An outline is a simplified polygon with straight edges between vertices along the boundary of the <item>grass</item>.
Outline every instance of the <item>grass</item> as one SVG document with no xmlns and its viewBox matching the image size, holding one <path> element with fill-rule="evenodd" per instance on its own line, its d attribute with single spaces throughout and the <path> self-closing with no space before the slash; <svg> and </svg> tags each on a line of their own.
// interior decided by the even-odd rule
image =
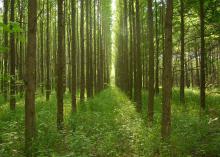
<svg viewBox="0 0 220 157">
<path fill-rule="evenodd" d="M 142 113 L 137 113 L 135 107 L 134 103 L 129 100 L 124 94 L 117 89 L 112 87 L 105 90 L 92 99 L 78 105 L 78 112 L 74 114 L 70 114 L 71 108 L 70 93 L 65 94 L 65 103 L 64 107 L 65 117 L 65 127 L 62 132 L 58 132 L 56 128 L 56 100 L 55 93 L 53 93 L 49 102 L 45 102 L 45 98 L 41 94 L 37 94 L 36 104 L 37 118 L 37 136 L 35 146 L 35 155 L 42 157 L 50 156 L 57 157 L 88 157 L 92 156 L 103 157 L 136 157 L 143 156 L 150 157 L 163 156 L 186 157 L 190 156 L 201 157 L 216 157 L 220 156 L 220 123 L 219 119 L 220 115 L 220 96 L 211 94 L 207 96 L 208 111 L 204 114 L 200 114 L 198 90 L 186 89 L 186 105 L 179 104 L 179 93 L 178 89 L 173 89 L 172 110 L 172 133 L 170 145 L 161 144 L 160 134 L 161 114 L 161 95 L 155 96 L 155 107 L 154 124 L 151 128 L 146 126 L 147 112 L 147 92 L 143 91 L 143 106 Z M 0 107 L 0 157 L 24 157 L 24 103 L 22 99 L 18 101 L 17 107 L 15 112 L 11 112 L 8 108 L 8 104 L 2 105 Z M 168 151 L 170 147 L 172 152 Z"/>
</svg>

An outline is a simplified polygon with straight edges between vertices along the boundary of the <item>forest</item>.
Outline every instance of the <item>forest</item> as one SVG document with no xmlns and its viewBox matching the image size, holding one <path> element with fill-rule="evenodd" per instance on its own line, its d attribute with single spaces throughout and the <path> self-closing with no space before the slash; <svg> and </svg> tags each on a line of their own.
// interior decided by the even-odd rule
<svg viewBox="0 0 220 157">
<path fill-rule="evenodd" d="M 0 0 L 0 157 L 220 157 L 220 0 L 215 0 Z"/>
</svg>

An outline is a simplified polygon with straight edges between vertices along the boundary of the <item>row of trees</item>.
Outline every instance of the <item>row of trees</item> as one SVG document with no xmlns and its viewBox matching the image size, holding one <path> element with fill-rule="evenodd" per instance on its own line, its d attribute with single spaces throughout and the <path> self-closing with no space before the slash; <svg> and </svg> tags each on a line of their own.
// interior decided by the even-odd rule
<svg viewBox="0 0 220 157">
<path fill-rule="evenodd" d="M 12 111 L 16 110 L 16 102 L 18 95 L 22 96 L 25 92 L 25 135 L 27 156 L 32 156 L 32 148 L 36 131 L 35 104 L 36 93 L 42 93 L 45 97 L 47 101 L 50 99 L 51 91 L 55 89 L 57 96 L 57 125 L 58 129 L 63 129 L 63 120 L 64 94 L 67 89 L 71 92 L 72 102 L 72 112 L 77 111 L 77 91 L 80 91 L 80 101 L 84 101 L 86 97 L 92 97 L 95 93 L 99 92 L 103 89 L 110 83 L 111 57 L 111 1 L 92 0 L 38 0 L 31 0 L 27 1 L 17 0 L 4 0 L 4 11 L 3 15 L 4 19 L 2 24 L 3 28 L 4 36 L 1 36 L 2 41 L 0 61 L 1 63 L 1 92 L 4 96 L 6 101 L 9 100 L 10 108 Z"/>
<path fill-rule="evenodd" d="M 118 18 L 116 50 L 117 51 L 116 62 L 116 84 L 132 99 L 137 103 L 137 111 L 141 111 L 142 102 L 141 99 L 141 92 L 143 88 L 148 89 L 148 122 L 152 126 L 154 115 L 154 95 L 159 93 L 159 86 L 162 85 L 162 102 L 163 106 L 162 123 L 162 137 L 166 138 L 170 135 L 171 121 L 171 104 L 172 86 L 179 86 L 180 90 L 180 103 L 185 104 L 185 95 L 184 93 L 185 87 L 199 87 L 200 91 L 200 105 L 203 110 L 206 109 L 205 100 L 205 89 L 219 86 L 220 78 L 218 71 L 220 69 L 219 62 L 219 38 L 220 40 L 218 25 L 220 16 L 218 12 L 219 6 L 219 2 L 206 0 L 195 1 L 181 0 L 175 1 L 171 0 L 163 1 L 156 1 L 150 0 L 146 1 L 138 0 L 125 1 L 118 1 Z"/>
</svg>

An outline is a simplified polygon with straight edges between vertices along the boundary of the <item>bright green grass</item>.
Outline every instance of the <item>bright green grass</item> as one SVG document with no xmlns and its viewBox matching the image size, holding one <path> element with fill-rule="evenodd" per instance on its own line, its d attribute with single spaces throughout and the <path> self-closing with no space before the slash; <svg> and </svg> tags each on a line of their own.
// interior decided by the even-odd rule
<svg viewBox="0 0 220 157">
<path fill-rule="evenodd" d="M 71 108 L 71 102 L 69 93 L 65 95 L 65 129 L 61 132 L 57 132 L 56 125 L 56 100 L 55 93 L 53 93 L 49 102 L 45 102 L 45 98 L 38 93 L 36 102 L 37 118 L 37 139 L 35 145 L 35 151 L 36 155 L 41 157 L 54 156 L 59 157 L 64 156 L 75 157 L 88 157 L 92 156 L 103 157 L 135 157 L 144 156 L 146 157 L 162 155 L 160 156 L 171 156 L 168 147 L 172 150 L 172 156 L 179 157 L 195 156 L 216 157 L 220 156 L 220 122 L 218 118 L 220 117 L 220 95 L 207 95 L 207 102 L 210 111 L 207 114 L 200 116 L 199 103 L 199 94 L 197 90 L 186 90 L 186 102 L 185 106 L 179 103 L 179 93 L 177 89 L 173 89 L 172 114 L 172 128 L 171 145 L 162 145 L 160 137 L 161 111 L 161 95 L 155 96 L 155 119 L 153 127 L 149 128 L 146 124 L 146 115 L 147 93 L 143 91 L 143 110 L 141 114 L 137 113 L 133 104 L 125 95 L 115 88 L 108 88 L 93 98 L 82 104 L 79 104 L 77 113 L 72 116 L 70 112 Z M 23 101 L 19 101 L 16 112 L 9 111 L 8 104 L 0 106 L 0 157 L 24 157 L 24 114 Z"/>
</svg>

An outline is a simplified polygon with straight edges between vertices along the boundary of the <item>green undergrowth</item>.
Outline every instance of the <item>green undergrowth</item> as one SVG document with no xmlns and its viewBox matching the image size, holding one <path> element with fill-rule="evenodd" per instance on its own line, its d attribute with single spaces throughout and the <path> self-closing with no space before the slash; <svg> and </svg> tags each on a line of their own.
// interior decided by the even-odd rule
<svg viewBox="0 0 220 157">
<path fill-rule="evenodd" d="M 155 106 L 154 123 L 152 127 L 147 127 L 147 92 L 143 92 L 143 104 L 142 113 L 136 113 L 135 104 L 131 101 L 117 88 L 111 87 L 98 94 L 94 97 L 82 103 L 78 104 L 78 112 L 71 115 L 71 98 L 69 93 L 65 94 L 64 117 L 65 122 L 63 131 L 58 132 L 56 125 L 56 93 L 52 94 L 49 102 L 46 102 L 44 97 L 39 93 L 37 93 L 36 104 L 36 108 L 37 134 L 34 151 L 36 156 L 43 157 L 128 157 L 155 157 L 159 156 L 170 157 L 216 157 L 220 156 L 220 123 L 219 119 L 220 115 L 220 96 L 211 94 L 207 96 L 207 100 L 208 108 L 206 112 L 201 114 L 199 106 L 199 94 L 198 90 L 186 89 L 186 102 L 184 105 L 179 103 L 179 93 L 178 89 L 173 89 L 172 110 L 172 132 L 170 144 L 161 144 L 160 132 L 161 122 L 161 94 L 155 97 Z M 0 105 L 0 157 L 24 157 L 24 102 L 19 99 L 15 113 L 9 110 L 8 104 Z"/>
<path fill-rule="evenodd" d="M 174 89 L 172 93 L 172 131 L 170 145 L 157 145 L 154 150 L 160 150 L 158 154 L 162 156 L 185 157 L 219 157 L 220 155 L 220 108 L 220 95 L 207 95 L 206 100 L 207 108 L 205 112 L 201 112 L 199 104 L 199 91 L 196 89 L 185 89 L 185 104 L 181 104 L 179 100 L 179 89 Z M 160 127 L 161 123 L 162 102 L 161 101 L 162 98 L 161 93 L 155 97 L 154 119 L 154 123 L 153 128 Z M 143 92 L 143 102 L 142 115 L 143 119 L 147 120 L 147 92 Z M 159 136 L 160 136 L 160 132 L 154 132 Z M 167 150 L 171 150 L 170 152 Z"/>
</svg>

